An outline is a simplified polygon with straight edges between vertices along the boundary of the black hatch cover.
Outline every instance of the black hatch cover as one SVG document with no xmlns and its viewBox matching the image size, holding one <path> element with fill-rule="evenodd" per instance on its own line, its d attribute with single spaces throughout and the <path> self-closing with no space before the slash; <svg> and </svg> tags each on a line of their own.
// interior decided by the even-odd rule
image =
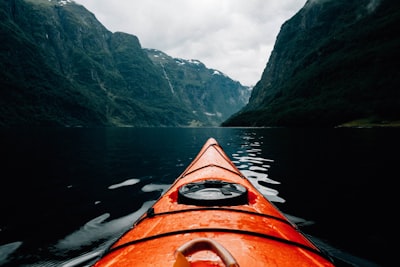
<svg viewBox="0 0 400 267">
<path fill-rule="evenodd" d="M 228 206 L 241 205 L 248 204 L 248 198 L 247 189 L 243 186 L 239 184 L 218 180 L 202 180 L 204 181 L 195 182 L 186 184 L 180 187 L 178 191 L 178 203 L 181 204 L 203 206 Z"/>
</svg>

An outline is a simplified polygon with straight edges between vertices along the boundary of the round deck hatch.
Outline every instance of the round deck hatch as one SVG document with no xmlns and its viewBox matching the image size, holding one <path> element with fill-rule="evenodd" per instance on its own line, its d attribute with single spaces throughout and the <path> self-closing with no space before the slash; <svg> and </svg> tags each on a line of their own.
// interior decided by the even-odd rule
<svg viewBox="0 0 400 267">
<path fill-rule="evenodd" d="M 217 180 L 205 180 L 198 182 L 190 183 L 186 184 L 179 188 L 178 193 L 178 203 L 181 204 L 193 205 L 202 206 L 226 206 L 243 205 L 248 203 L 247 189 L 243 186 L 237 183 L 233 183 Z"/>
</svg>

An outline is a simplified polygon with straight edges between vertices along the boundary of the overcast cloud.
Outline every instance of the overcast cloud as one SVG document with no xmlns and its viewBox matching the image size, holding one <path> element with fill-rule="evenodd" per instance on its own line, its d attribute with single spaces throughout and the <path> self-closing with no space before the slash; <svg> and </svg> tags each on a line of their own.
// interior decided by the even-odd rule
<svg viewBox="0 0 400 267">
<path fill-rule="evenodd" d="M 86 7 L 109 30 L 113 32 L 120 31 L 137 36 L 143 48 L 152 48 L 160 50 L 173 57 L 187 59 L 196 59 L 201 61 L 209 68 L 216 69 L 245 85 L 255 85 L 260 79 L 282 24 L 300 10 L 307 0 L 120 0 L 116 1 L 104 0 L 76 0 L 76 2 Z"/>
</svg>

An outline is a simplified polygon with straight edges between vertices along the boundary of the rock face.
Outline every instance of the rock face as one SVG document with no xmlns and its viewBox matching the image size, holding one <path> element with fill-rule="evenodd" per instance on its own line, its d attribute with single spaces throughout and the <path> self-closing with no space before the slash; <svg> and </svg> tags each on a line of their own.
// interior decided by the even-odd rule
<svg viewBox="0 0 400 267">
<path fill-rule="evenodd" d="M 400 119 L 400 59 L 398 51 L 400 39 L 397 33 L 400 22 L 400 5 L 399 1 L 381 0 L 309 0 L 301 10 L 282 25 L 273 50 L 260 80 L 254 88 L 248 104 L 241 110 L 222 124 L 226 126 L 335 126 L 354 120 L 367 119 L 379 121 Z"/>
<path fill-rule="evenodd" d="M 168 81 L 171 93 L 177 97 L 198 116 L 198 120 L 191 123 L 195 125 L 201 125 L 205 123 L 209 125 L 218 125 L 223 121 L 246 105 L 250 96 L 251 88 L 243 86 L 238 82 L 234 81 L 219 71 L 207 68 L 204 64 L 197 60 L 188 60 L 177 58 L 173 58 L 158 50 L 152 49 L 145 49 L 150 58 L 163 74 L 165 79 Z"/>
<path fill-rule="evenodd" d="M 177 70 L 178 65 L 166 64 L 162 67 L 148 55 L 149 51 L 141 47 L 139 40 L 136 36 L 120 32 L 110 33 L 88 10 L 72 1 L 46 0 L 7 0 L 0 2 L 0 39 L 0 126 L 124 126 L 141 127 L 164 126 L 215 126 L 245 105 L 250 94 L 249 88 L 222 75 L 218 81 L 213 72 L 202 65 L 200 78 L 195 89 L 189 86 L 193 81 L 184 81 L 185 77 L 174 75 L 178 73 L 191 73 L 194 67 L 188 64 Z M 192 98 L 195 94 L 186 90 L 195 90 L 205 101 Z M 222 95 L 231 100 L 220 103 Z M 176 86 L 176 91 L 171 91 L 171 85 Z"/>
</svg>

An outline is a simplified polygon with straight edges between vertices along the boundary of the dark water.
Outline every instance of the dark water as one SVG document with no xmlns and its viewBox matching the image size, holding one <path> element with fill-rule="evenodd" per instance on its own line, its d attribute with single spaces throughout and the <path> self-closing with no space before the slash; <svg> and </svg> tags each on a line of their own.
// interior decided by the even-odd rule
<svg viewBox="0 0 400 267">
<path fill-rule="evenodd" d="M 256 185 L 260 179 L 268 183 L 268 188 L 259 186 L 260 190 L 299 226 L 301 230 L 312 238 L 337 259 L 339 266 L 396 266 L 398 252 L 393 251 L 397 247 L 397 202 L 399 173 L 400 129 L 302 129 L 258 128 L 152 128 L 138 129 L 132 128 L 66 129 L 0 129 L 1 155 L 0 216 L 0 266 L 88 266 L 91 260 L 123 232 L 161 195 L 190 162 L 209 137 L 214 137 L 244 174 Z"/>
</svg>

